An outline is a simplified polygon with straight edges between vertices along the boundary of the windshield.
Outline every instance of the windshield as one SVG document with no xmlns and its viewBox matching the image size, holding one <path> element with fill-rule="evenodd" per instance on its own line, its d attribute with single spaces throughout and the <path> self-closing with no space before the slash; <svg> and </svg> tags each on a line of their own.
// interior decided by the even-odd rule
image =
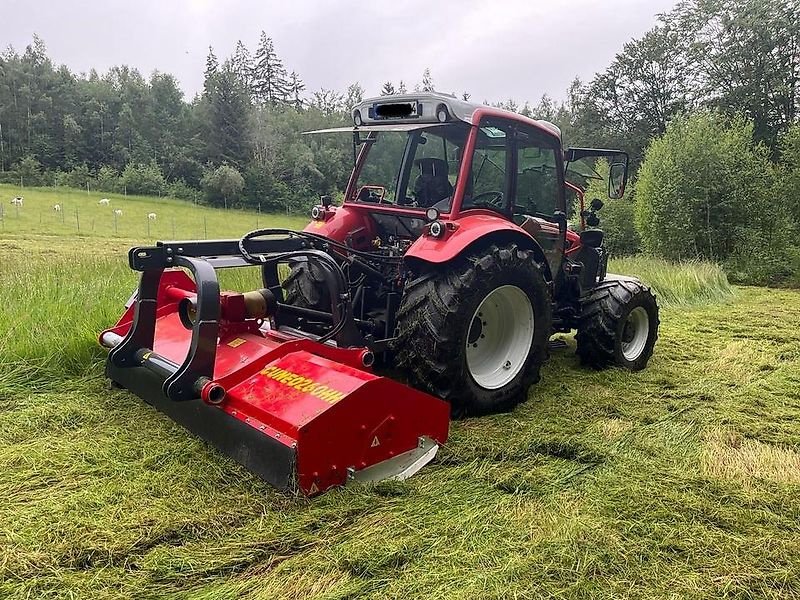
<svg viewBox="0 0 800 600">
<path fill-rule="evenodd" d="M 351 201 L 389 204 L 411 208 L 424 209 L 443 202 L 448 205 L 455 187 L 463 148 L 469 129 L 467 124 L 460 122 L 415 129 L 410 131 L 372 131 L 364 142 L 366 146 L 366 155 L 363 160 Z"/>
</svg>

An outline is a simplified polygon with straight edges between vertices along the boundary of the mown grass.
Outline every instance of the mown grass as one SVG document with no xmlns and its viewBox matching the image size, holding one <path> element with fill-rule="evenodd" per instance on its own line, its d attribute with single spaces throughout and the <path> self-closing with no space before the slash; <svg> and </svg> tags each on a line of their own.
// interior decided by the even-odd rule
<svg viewBox="0 0 800 600">
<path fill-rule="evenodd" d="M 340 489 L 311 500 L 280 494 L 125 391 L 112 390 L 101 378 L 102 353 L 95 343 L 96 332 L 115 320 L 136 281 L 125 265 L 126 240 L 6 235 L 0 242 L 0 496 L 0 597 L 7 598 L 435 598 L 788 598 L 800 596 L 800 427 L 800 293 L 743 287 L 712 302 L 687 284 L 672 292 L 666 266 L 637 263 L 664 277 L 653 285 L 661 297 L 673 294 L 662 314 L 661 337 L 649 369 L 635 374 L 614 370 L 598 372 L 579 368 L 571 338 L 567 350 L 555 351 L 527 402 L 511 413 L 453 423 L 451 439 L 436 461 L 407 482 Z M 629 262 L 614 264 L 611 270 L 633 272 Z"/>
</svg>

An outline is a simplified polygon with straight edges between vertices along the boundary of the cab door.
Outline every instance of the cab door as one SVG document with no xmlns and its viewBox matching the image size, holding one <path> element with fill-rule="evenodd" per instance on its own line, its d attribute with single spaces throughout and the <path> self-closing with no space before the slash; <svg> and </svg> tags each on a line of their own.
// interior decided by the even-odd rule
<svg viewBox="0 0 800 600">
<path fill-rule="evenodd" d="M 551 272 L 554 276 L 560 271 L 564 253 L 566 231 L 561 230 L 555 217 L 557 211 L 564 212 L 565 203 L 562 172 L 563 166 L 560 153 L 560 140 L 536 128 L 523 125 L 516 125 L 513 138 L 514 190 L 514 221 L 534 237 L 544 250 Z"/>
</svg>

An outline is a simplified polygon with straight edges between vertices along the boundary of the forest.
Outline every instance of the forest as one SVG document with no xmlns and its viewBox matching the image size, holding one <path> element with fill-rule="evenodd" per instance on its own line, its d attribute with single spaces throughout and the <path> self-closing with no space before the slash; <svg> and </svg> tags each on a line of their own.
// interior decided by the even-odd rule
<svg viewBox="0 0 800 600">
<path fill-rule="evenodd" d="M 537 101 L 480 99 L 491 104 L 560 125 L 566 145 L 622 148 L 631 155 L 633 182 L 623 200 L 606 202 L 602 218 L 613 254 L 629 255 L 643 252 L 671 260 L 706 259 L 723 264 L 734 282 L 800 285 L 800 123 L 800 6 L 797 0 L 684 0 L 659 18 L 650 31 L 625 43 L 610 65 L 588 81 L 574 80 L 559 102 L 546 95 Z M 353 160 L 349 140 L 328 136 L 300 136 L 301 131 L 348 123 L 348 109 L 366 93 L 357 81 L 344 90 L 307 90 L 301 76 L 282 57 L 265 31 L 254 51 L 239 42 L 231 55 L 222 60 L 209 47 L 202 92 L 187 100 L 174 76 L 154 71 L 148 78 L 124 64 L 103 73 L 76 74 L 49 58 L 44 40 L 36 36 L 22 53 L 10 47 L 0 55 L 0 181 L 25 186 L 63 186 L 133 194 L 168 195 L 217 206 L 259 207 L 263 212 L 305 210 L 319 194 L 342 191 Z M 435 89 L 470 99 L 470 91 L 439 90 L 430 69 L 426 69 L 419 82 L 386 81 L 379 93 Z"/>
</svg>

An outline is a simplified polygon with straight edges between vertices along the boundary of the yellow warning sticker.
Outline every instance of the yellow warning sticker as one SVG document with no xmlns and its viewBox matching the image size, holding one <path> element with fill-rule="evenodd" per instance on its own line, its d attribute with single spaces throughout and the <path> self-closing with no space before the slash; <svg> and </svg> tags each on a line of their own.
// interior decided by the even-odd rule
<svg viewBox="0 0 800 600">
<path fill-rule="evenodd" d="M 246 342 L 246 340 L 241 338 L 235 338 L 226 344 L 230 347 L 235 348 L 240 346 Z"/>
<path fill-rule="evenodd" d="M 261 371 L 261 374 L 268 378 L 287 386 L 302 392 L 307 393 L 322 400 L 332 403 L 337 402 L 346 396 L 346 393 L 321 384 L 311 379 L 281 368 L 274 366 L 269 366 Z"/>
</svg>

